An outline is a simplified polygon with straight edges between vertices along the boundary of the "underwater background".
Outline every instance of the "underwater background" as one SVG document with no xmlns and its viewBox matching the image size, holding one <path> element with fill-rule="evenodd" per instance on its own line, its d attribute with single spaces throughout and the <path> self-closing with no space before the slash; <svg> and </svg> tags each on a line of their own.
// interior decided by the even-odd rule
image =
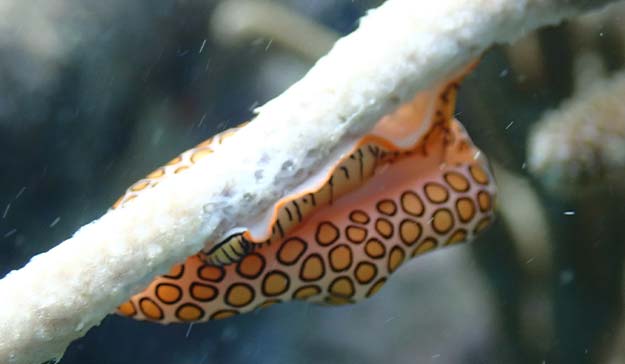
<svg viewBox="0 0 625 364">
<path fill-rule="evenodd" d="M 112 315 L 70 346 L 60 363 L 179 363 L 183 364 L 228 363 L 625 363 L 625 324 L 623 317 L 625 218 L 625 118 L 616 113 L 601 114 L 625 96 L 610 94 L 616 101 L 583 114 L 554 113 L 590 91 L 600 94 L 606 79 L 617 79 L 625 61 L 625 6 L 616 4 L 607 10 L 532 33 L 513 45 L 491 48 L 461 87 L 457 117 L 493 164 L 500 189 L 497 223 L 473 243 L 437 251 L 406 263 L 375 297 L 356 305 L 323 307 L 301 302 L 283 304 L 242 316 L 202 324 L 162 326 Z M 24 265 L 33 255 L 43 252 L 70 236 L 79 227 L 101 216 L 131 183 L 180 152 L 213 135 L 252 117 L 253 108 L 271 99 L 301 77 L 330 46 L 333 39 L 353 31 L 366 10 L 382 3 L 374 0 L 201 1 L 197 0 L 121 1 L 72 0 L 13 2 L 0 8 L 0 156 L 0 276 Z M 304 33 L 288 27 L 293 24 L 303 24 Z"/>
</svg>

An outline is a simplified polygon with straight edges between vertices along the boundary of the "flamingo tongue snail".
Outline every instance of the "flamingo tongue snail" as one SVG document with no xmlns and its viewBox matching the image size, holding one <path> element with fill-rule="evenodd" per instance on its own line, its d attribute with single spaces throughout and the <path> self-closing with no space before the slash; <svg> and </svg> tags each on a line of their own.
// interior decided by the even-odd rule
<svg viewBox="0 0 625 364">
<path fill-rule="evenodd" d="M 120 306 L 117 313 L 137 319 L 163 323 L 204 321 L 224 318 L 293 299 L 332 304 L 354 303 L 375 294 L 398 267 L 408 259 L 444 246 L 471 240 L 493 221 L 494 182 L 486 160 L 454 117 L 455 98 L 459 82 L 466 72 L 466 68 L 450 81 L 423 92 L 393 113 L 382 118 L 369 133 L 357 141 L 346 155 L 338 161 L 319 183 L 309 183 L 277 202 L 262 226 L 241 228 L 218 244 L 207 244 L 207 248 L 173 267 L 169 273 L 158 277 L 145 289 Z M 122 208 L 144 190 L 171 174 L 181 173 L 227 140 L 241 126 L 220 134 L 183 153 L 129 188 L 112 208 Z"/>
</svg>

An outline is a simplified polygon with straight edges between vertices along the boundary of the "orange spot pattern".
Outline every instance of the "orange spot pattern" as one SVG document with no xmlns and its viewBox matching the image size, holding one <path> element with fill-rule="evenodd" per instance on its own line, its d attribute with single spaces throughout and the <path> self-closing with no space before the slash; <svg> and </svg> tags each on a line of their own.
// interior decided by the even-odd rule
<svg viewBox="0 0 625 364">
<path fill-rule="evenodd" d="M 452 119 L 456 85 L 452 83 L 441 94 L 438 109 L 431 128 L 413 150 L 393 151 L 384 146 L 369 144 L 359 148 L 333 172 L 330 182 L 315 192 L 286 203 L 279 208 L 268 244 L 256 244 L 237 261 L 219 266 L 205 260 L 206 256 L 200 253 L 173 267 L 168 274 L 158 277 L 144 290 L 119 307 L 118 313 L 138 319 L 167 323 L 176 322 L 194 322 L 225 318 L 294 299 L 336 305 L 353 303 L 376 294 L 387 281 L 389 276 L 410 258 L 435 250 L 439 247 L 469 241 L 493 222 L 494 188 L 493 181 L 485 161 L 472 159 L 477 151 L 460 125 Z M 384 162 L 390 168 L 403 158 L 414 158 L 414 164 L 436 155 L 436 150 L 444 150 L 445 160 L 404 188 L 396 188 L 390 181 L 388 191 L 382 190 L 373 199 L 355 203 L 348 211 L 329 212 L 336 200 L 367 181 L 374 173 L 376 164 Z M 161 178 L 184 171 L 208 156 L 227 138 L 234 134 L 234 129 L 203 142 L 195 148 L 182 154 L 129 188 L 112 208 L 121 208 L 144 190 L 155 186 Z"/>
<path fill-rule="evenodd" d="M 241 261 L 221 267 L 209 265 L 198 256 L 191 257 L 151 284 L 147 289 L 119 307 L 119 313 L 127 316 L 161 322 L 191 322 L 225 318 L 294 299 L 334 305 L 350 304 L 371 296 L 380 290 L 390 275 L 398 270 L 409 258 L 432 251 L 439 247 L 467 241 L 492 222 L 492 185 L 482 186 L 466 168 L 454 168 L 454 179 L 438 176 L 435 181 L 424 182 L 421 187 L 403 191 L 394 197 L 389 196 L 368 207 L 362 206 L 332 221 L 321 218 L 307 234 L 289 236 L 276 244 L 264 245 L 243 257 Z M 436 196 L 446 196 L 446 202 L 428 195 L 427 185 L 442 188 L 444 192 L 436 191 Z M 466 181 L 470 185 L 467 190 L 462 183 L 459 187 L 458 181 Z M 489 208 L 486 214 L 479 208 Z"/>
<path fill-rule="evenodd" d="M 194 164 L 198 162 L 202 159 L 213 153 L 214 149 L 223 143 L 223 141 L 235 133 L 239 129 L 247 123 L 243 123 L 237 127 L 225 131 L 215 136 L 210 138 L 199 144 L 194 148 L 188 150 L 171 160 L 163 166 L 155 170 L 149 174 L 143 179 L 129 187 L 124 195 L 119 198 L 113 205 L 111 209 L 121 208 L 132 200 L 137 197 L 138 193 L 146 189 L 156 186 L 162 179 L 172 175 L 181 173 L 188 169 Z"/>
</svg>

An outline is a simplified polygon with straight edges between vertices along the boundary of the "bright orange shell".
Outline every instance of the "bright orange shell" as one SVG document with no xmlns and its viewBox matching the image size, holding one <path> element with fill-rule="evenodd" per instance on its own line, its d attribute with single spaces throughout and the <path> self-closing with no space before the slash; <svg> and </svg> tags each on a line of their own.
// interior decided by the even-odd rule
<svg viewBox="0 0 625 364">
<path fill-rule="evenodd" d="M 350 154 L 338 161 L 319 186 L 285 197 L 276 203 L 265 230 L 272 233 L 258 238 L 247 232 L 228 237 L 220 244 L 209 243 L 205 250 L 177 265 L 166 275 L 158 277 L 145 289 L 120 306 L 118 312 L 129 317 L 163 323 L 203 321 L 228 317 L 280 302 L 298 299 L 331 304 L 352 303 L 375 294 L 398 267 L 408 259 L 440 247 L 470 240 L 492 222 L 495 185 L 486 161 L 453 115 L 457 84 L 456 79 L 431 91 L 418 94 L 413 101 L 381 120 L 371 132 L 355 143 Z M 112 208 L 119 208 L 171 173 L 181 173 L 221 144 L 238 129 L 231 129 L 210 139 L 181 155 L 129 188 Z"/>
</svg>

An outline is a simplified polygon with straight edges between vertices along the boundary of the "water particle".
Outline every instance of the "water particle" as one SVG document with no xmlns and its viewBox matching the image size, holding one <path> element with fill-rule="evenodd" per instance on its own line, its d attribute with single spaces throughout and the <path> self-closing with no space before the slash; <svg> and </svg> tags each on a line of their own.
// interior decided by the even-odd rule
<svg viewBox="0 0 625 364">
<path fill-rule="evenodd" d="M 50 224 L 49 227 L 52 228 L 57 225 L 60 221 L 61 219 L 60 217 L 56 217 Z"/>
<path fill-rule="evenodd" d="M 17 232 L 17 229 L 13 229 L 11 230 L 6 233 L 5 233 L 3 237 L 6 238 L 7 238 L 13 235 Z"/>
<path fill-rule="evenodd" d="M 207 40 L 205 39 L 204 39 L 198 52 L 198 53 L 202 53 L 206 44 Z"/>
<path fill-rule="evenodd" d="M 204 113 L 197 125 L 199 127 L 200 127 L 204 124 L 203 123 L 207 116 L 206 112 L 205 115 Z"/>
<path fill-rule="evenodd" d="M 5 219 L 11 206 L 11 203 L 8 203 L 5 208 L 3 213 L 2 218 Z"/>
<path fill-rule="evenodd" d="M 567 216 L 571 216 L 575 215 L 575 211 L 571 211 L 573 210 L 569 211 L 564 211 L 563 214 Z"/>
<path fill-rule="evenodd" d="M 18 192 L 15 197 L 15 199 L 18 199 L 23 193 L 26 189 L 26 187 L 25 186 L 21 188 Z"/>
</svg>

